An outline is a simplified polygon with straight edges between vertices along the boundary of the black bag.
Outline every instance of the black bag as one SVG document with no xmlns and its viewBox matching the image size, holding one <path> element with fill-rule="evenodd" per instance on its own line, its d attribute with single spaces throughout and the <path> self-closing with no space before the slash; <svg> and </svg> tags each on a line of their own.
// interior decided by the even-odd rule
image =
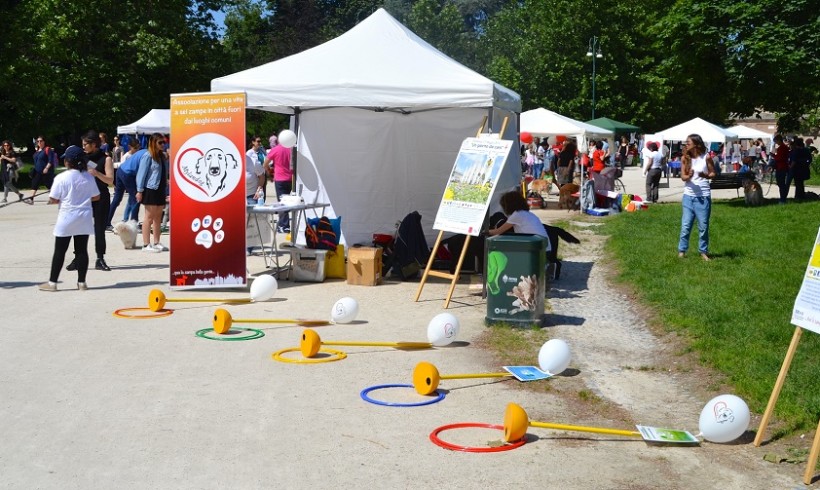
<svg viewBox="0 0 820 490">
<path fill-rule="evenodd" d="M 417 211 L 413 211 L 402 220 L 397 233 L 395 244 L 392 270 L 394 275 L 406 280 L 416 278 L 420 270 L 424 269 L 430 253 L 421 224 L 421 216 Z"/>
<path fill-rule="evenodd" d="M 305 229 L 305 240 L 308 248 L 313 249 L 336 250 L 338 243 L 338 238 L 329 220 L 326 216 L 322 216 L 315 227 L 307 223 Z"/>
</svg>

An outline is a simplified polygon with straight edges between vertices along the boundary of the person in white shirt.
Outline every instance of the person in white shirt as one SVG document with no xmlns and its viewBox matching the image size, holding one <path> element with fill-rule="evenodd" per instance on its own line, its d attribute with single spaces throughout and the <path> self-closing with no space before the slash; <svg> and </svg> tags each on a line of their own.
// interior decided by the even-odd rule
<svg viewBox="0 0 820 490">
<path fill-rule="evenodd" d="M 550 251 L 551 247 L 546 230 L 543 224 L 537 216 L 529 210 L 529 206 L 526 200 L 519 191 L 511 191 L 501 195 L 499 203 L 507 219 L 504 223 L 495 228 L 489 230 L 488 233 L 491 236 L 501 235 L 511 230 L 517 234 L 527 234 L 540 236 L 546 239 L 546 251 Z"/>
<path fill-rule="evenodd" d="M 697 218 L 698 224 L 698 251 L 705 262 L 711 260 L 709 253 L 709 224 L 711 212 L 711 195 L 709 179 L 715 178 L 716 172 L 714 163 L 707 151 L 705 144 L 700 136 L 696 134 L 691 134 L 687 138 L 682 161 L 681 179 L 685 182 L 682 203 L 682 210 L 681 229 L 678 247 L 678 256 L 684 258 L 689 247 L 689 241 L 693 223 Z"/>
<path fill-rule="evenodd" d="M 77 146 L 70 146 L 62 157 L 67 170 L 56 176 L 50 189 L 49 204 L 59 204 L 57 220 L 54 227 L 55 245 L 49 280 L 37 286 L 43 291 L 57 291 L 57 283 L 69 244 L 73 238 L 75 259 L 78 276 L 77 289 L 87 290 L 86 277 L 89 263 L 88 248 L 89 236 L 95 233 L 91 202 L 100 200 L 100 193 L 94 177 L 87 172 L 88 162 L 84 150 Z"/>
<path fill-rule="evenodd" d="M 664 159 L 663 153 L 655 142 L 648 143 L 649 150 L 648 157 L 645 161 L 643 169 L 643 174 L 645 178 L 647 199 L 653 203 L 657 202 L 659 198 L 659 187 L 662 171 Z"/>
</svg>

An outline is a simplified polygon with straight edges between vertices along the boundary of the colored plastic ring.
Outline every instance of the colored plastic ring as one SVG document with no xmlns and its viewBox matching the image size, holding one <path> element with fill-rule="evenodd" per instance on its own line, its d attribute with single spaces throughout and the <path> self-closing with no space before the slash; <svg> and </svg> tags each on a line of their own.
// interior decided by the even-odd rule
<svg viewBox="0 0 820 490">
<path fill-rule="evenodd" d="M 163 317 L 173 314 L 173 310 L 169 309 L 164 309 L 154 312 L 149 308 L 141 307 L 135 307 L 133 308 L 122 308 L 114 311 L 112 315 L 119 318 L 134 319 L 149 319 Z M 149 314 L 141 315 L 134 315 L 129 312 L 142 311 L 149 312 Z"/>
<path fill-rule="evenodd" d="M 303 359 L 285 357 L 282 354 L 290 352 L 301 352 L 301 347 L 293 347 L 277 351 L 272 354 L 273 359 L 281 362 L 290 363 L 305 364 L 331 362 L 338 361 L 346 358 L 347 354 L 342 351 L 330 349 L 319 349 L 319 352 L 330 354 L 330 357 L 314 358 L 301 358 Z"/>
<path fill-rule="evenodd" d="M 488 453 L 508 451 L 522 446 L 526 442 L 525 437 L 515 442 L 496 447 L 473 447 L 456 445 L 442 440 L 438 437 L 438 434 L 447 430 L 463 428 L 489 428 L 504 431 L 504 425 L 477 423 L 457 423 L 455 424 L 445 425 L 437 428 L 432 432 L 429 437 L 432 442 L 437 445 L 444 448 L 456 451 L 480 453 Z"/>
<path fill-rule="evenodd" d="M 378 405 L 394 407 L 414 407 L 428 405 L 440 402 L 445 398 L 445 393 L 440 391 L 436 391 L 436 396 L 432 397 L 427 397 L 428 399 L 421 402 L 411 403 L 400 403 L 386 402 L 374 399 L 369 396 L 369 393 L 376 390 L 390 388 L 414 388 L 414 385 L 410 384 L 383 384 L 381 385 L 377 385 L 366 388 L 360 392 L 360 395 L 363 400 Z"/>
<path fill-rule="evenodd" d="M 212 328 L 207 328 L 196 331 L 196 336 L 210 340 L 223 341 L 242 341 L 258 339 L 266 335 L 260 330 L 249 328 L 236 328 L 235 330 L 246 332 L 251 332 L 254 334 L 240 337 L 227 337 L 223 335 L 219 337 L 212 337 L 207 334 L 214 331 Z"/>
</svg>

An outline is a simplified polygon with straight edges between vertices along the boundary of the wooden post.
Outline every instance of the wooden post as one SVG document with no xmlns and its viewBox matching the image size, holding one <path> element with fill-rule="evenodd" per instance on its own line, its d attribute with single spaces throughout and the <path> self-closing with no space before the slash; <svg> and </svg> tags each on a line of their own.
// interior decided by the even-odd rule
<svg viewBox="0 0 820 490">
<path fill-rule="evenodd" d="M 818 426 L 808 460 L 803 482 L 807 485 L 811 484 L 814 474 L 814 470 L 816 466 L 818 458 L 820 454 L 820 422 Z"/>
<path fill-rule="evenodd" d="M 788 350 L 765 411 L 761 420 L 754 442 L 754 447 L 759 447 L 763 439 L 765 431 L 783 385 L 802 333 L 801 327 L 796 327 Z"/>
</svg>

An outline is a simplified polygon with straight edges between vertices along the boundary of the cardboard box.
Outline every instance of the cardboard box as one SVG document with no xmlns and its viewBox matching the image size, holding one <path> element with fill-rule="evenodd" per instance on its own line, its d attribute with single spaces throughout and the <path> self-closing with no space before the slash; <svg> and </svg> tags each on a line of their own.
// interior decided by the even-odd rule
<svg viewBox="0 0 820 490">
<path fill-rule="evenodd" d="M 325 267 L 326 262 L 327 250 L 320 250 L 299 248 L 295 248 L 291 250 L 291 266 L 293 280 L 307 282 L 323 282 L 326 276 Z"/>
<path fill-rule="evenodd" d="M 382 279 L 382 249 L 370 247 L 356 247 L 348 250 L 347 276 L 347 283 L 351 285 L 360 285 L 373 286 L 381 283 Z"/>
</svg>

